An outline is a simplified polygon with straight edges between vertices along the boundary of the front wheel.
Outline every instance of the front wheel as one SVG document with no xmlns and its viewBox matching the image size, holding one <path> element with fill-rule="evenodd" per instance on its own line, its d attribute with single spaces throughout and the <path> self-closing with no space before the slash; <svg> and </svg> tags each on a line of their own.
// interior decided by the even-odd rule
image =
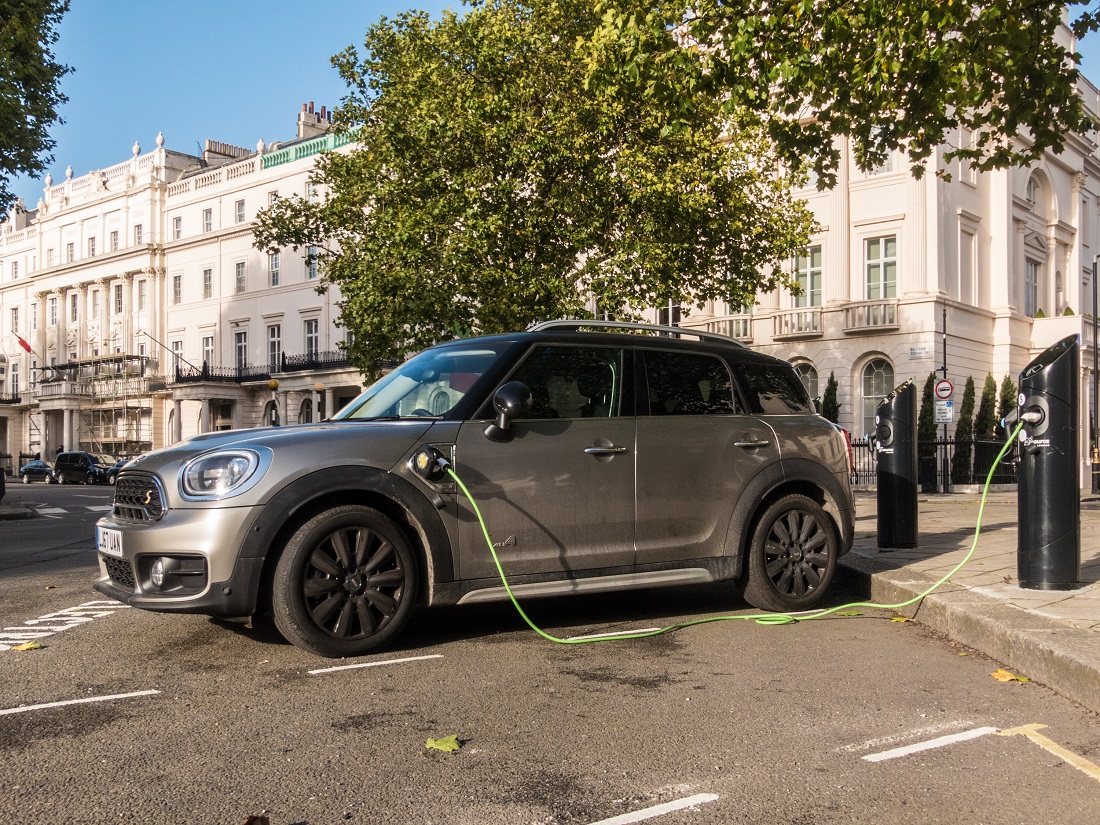
<svg viewBox="0 0 1100 825">
<path fill-rule="evenodd" d="M 394 522 L 373 508 L 357 505 L 345 505 L 323 512 L 302 525 L 290 539 L 276 567 L 273 584 L 272 603 L 275 624 L 282 635 L 292 644 L 324 657 L 344 657 L 362 655 L 390 643 L 405 626 L 415 602 L 418 577 L 416 558 L 404 535 Z"/>
<path fill-rule="evenodd" d="M 31 483 L 31 479 L 28 473 L 24 473 L 23 475 L 22 473 L 22 483 L 27 484 Z"/>
<path fill-rule="evenodd" d="M 781 498 L 767 508 L 754 530 L 748 556 L 748 575 L 744 595 L 749 603 L 761 609 L 779 612 L 806 610 L 812 607 L 822 598 L 834 574 L 839 554 L 839 538 L 833 521 L 818 503 L 801 494 L 791 494 Z"/>
</svg>

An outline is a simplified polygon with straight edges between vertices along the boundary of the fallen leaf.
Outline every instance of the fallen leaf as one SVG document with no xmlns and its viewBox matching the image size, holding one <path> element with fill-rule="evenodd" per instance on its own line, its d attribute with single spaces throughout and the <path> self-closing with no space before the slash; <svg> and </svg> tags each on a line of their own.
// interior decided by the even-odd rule
<svg viewBox="0 0 1100 825">
<path fill-rule="evenodd" d="M 426 740 L 426 748 L 446 752 L 456 752 L 461 746 L 456 735 L 450 735 L 439 739 L 432 739 L 430 738 Z"/>
<path fill-rule="evenodd" d="M 838 616 L 849 617 L 860 616 L 861 613 L 854 611 L 849 611 L 845 612 L 841 612 L 837 614 Z"/>
<path fill-rule="evenodd" d="M 895 615 L 895 616 L 891 618 L 891 621 L 897 623 L 902 623 L 914 621 L 911 618 L 899 615 Z"/>
<path fill-rule="evenodd" d="M 964 651 L 959 651 L 957 655 L 961 657 L 969 656 L 968 652 Z"/>
<path fill-rule="evenodd" d="M 1021 683 L 1025 683 L 1030 681 L 1028 677 L 1023 676 L 1012 673 L 1002 668 L 1000 668 L 991 674 L 996 680 L 1003 682 L 1015 681 Z"/>
<path fill-rule="evenodd" d="M 48 585 L 43 589 L 48 590 L 56 589 L 56 585 Z"/>
<path fill-rule="evenodd" d="M 12 650 L 19 651 L 26 651 L 44 649 L 45 645 L 35 641 L 29 641 L 11 648 Z"/>
</svg>

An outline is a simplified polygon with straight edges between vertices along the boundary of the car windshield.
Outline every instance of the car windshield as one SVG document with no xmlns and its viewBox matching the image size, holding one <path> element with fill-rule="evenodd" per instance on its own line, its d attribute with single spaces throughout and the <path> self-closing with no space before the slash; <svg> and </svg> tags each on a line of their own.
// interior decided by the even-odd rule
<svg viewBox="0 0 1100 825">
<path fill-rule="evenodd" d="M 415 417 L 441 417 L 449 413 L 498 357 L 501 350 L 508 345 L 488 346 L 483 343 L 476 347 L 451 346 L 424 351 L 403 364 L 373 384 L 335 416 L 334 420 L 355 420 Z"/>
</svg>

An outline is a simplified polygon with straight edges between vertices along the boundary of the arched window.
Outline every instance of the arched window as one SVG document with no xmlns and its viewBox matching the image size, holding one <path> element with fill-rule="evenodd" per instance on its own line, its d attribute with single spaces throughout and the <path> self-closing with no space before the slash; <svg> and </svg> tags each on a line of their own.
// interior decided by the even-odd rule
<svg viewBox="0 0 1100 825">
<path fill-rule="evenodd" d="M 269 400 L 265 405 L 263 413 L 263 419 L 260 426 L 279 426 L 280 424 L 278 407 L 277 402 L 273 400 Z"/>
<path fill-rule="evenodd" d="M 884 359 L 876 358 L 867 363 L 862 372 L 862 430 L 858 433 L 858 437 L 864 437 L 875 429 L 875 416 L 878 405 L 885 396 L 893 389 L 895 381 L 894 372 L 891 364 Z"/>
<path fill-rule="evenodd" d="M 802 362 L 794 365 L 795 370 L 811 399 L 815 399 L 819 397 L 818 386 L 818 374 L 813 365 L 807 362 Z"/>
<path fill-rule="evenodd" d="M 302 402 L 300 406 L 298 419 L 299 423 L 313 423 L 313 404 L 312 399 L 307 397 Z"/>
</svg>

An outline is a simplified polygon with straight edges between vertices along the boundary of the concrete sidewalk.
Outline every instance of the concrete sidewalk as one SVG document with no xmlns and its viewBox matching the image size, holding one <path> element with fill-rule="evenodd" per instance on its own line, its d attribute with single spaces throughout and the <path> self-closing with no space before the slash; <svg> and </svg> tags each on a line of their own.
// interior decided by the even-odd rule
<svg viewBox="0 0 1100 825">
<path fill-rule="evenodd" d="M 990 493 L 987 501 L 975 556 L 955 575 L 923 600 L 897 611 L 1004 664 L 1010 670 L 1045 685 L 1092 710 L 1100 713 L 1100 500 L 1082 500 L 1081 549 L 1081 580 L 1077 589 L 1062 591 L 1020 589 L 1017 578 L 1017 493 Z M 872 602 L 895 605 L 923 592 L 963 560 L 973 542 L 980 501 L 980 495 L 921 495 L 918 500 L 918 548 L 909 550 L 877 548 L 877 501 L 875 493 L 856 495 L 857 513 L 855 542 L 852 551 L 842 559 L 839 575 L 854 577 Z"/>
</svg>

